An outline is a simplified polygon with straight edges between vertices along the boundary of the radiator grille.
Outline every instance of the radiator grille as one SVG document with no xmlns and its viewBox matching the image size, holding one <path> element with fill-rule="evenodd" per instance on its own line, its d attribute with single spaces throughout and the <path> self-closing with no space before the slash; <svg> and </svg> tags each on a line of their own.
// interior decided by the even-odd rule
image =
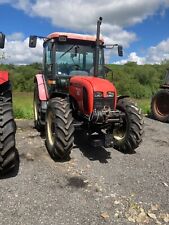
<svg viewBox="0 0 169 225">
<path fill-rule="evenodd" d="M 99 98 L 101 97 L 97 98 L 95 96 L 94 101 L 94 109 L 98 110 L 102 110 L 104 107 L 105 106 L 110 107 L 113 111 L 114 107 L 114 98 L 112 97 L 107 97 Z"/>
</svg>

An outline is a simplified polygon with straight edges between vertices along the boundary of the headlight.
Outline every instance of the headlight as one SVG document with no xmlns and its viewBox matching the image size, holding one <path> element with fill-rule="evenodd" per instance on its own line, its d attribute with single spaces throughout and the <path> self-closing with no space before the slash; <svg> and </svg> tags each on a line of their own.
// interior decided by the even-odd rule
<svg viewBox="0 0 169 225">
<path fill-rule="evenodd" d="M 107 96 L 110 97 L 114 97 L 115 93 L 114 95 L 114 92 L 109 91 L 108 93 L 107 91 Z"/>
<path fill-rule="evenodd" d="M 94 92 L 94 97 L 103 97 L 103 92 Z"/>
</svg>

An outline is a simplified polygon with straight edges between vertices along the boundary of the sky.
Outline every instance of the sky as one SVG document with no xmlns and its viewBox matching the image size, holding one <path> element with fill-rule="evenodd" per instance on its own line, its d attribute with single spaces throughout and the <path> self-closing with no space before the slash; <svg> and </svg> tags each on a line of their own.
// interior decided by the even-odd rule
<svg viewBox="0 0 169 225">
<path fill-rule="evenodd" d="M 117 52 L 108 50 L 105 53 L 107 63 L 123 64 L 129 61 L 137 62 L 137 64 L 159 64 L 164 61 L 169 59 L 169 0 L 84 0 L 0 0 L 0 31 L 6 34 L 5 50 L 1 50 L 0 55 L 5 54 L 6 59 L 1 59 L 1 63 L 24 64 L 29 64 L 35 62 L 41 62 L 43 49 L 42 44 L 42 40 L 38 40 L 37 49 L 30 49 L 28 46 L 28 39 L 30 35 L 35 35 L 46 36 L 50 33 L 55 32 L 70 32 L 95 35 L 96 29 L 96 21 L 101 15 L 103 18 L 103 22 L 101 28 L 101 33 L 105 41 L 105 44 L 117 43 L 123 45 L 124 50 L 124 54 L 123 58 L 117 56 Z"/>
</svg>

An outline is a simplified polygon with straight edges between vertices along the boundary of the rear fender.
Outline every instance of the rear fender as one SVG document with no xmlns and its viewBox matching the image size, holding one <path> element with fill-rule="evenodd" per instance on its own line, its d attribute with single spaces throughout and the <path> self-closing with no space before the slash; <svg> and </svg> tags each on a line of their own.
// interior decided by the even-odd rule
<svg viewBox="0 0 169 225">
<path fill-rule="evenodd" d="M 6 71 L 0 71 L 0 85 L 5 83 L 9 81 L 9 73 Z"/>
<path fill-rule="evenodd" d="M 45 80 L 43 74 L 37 74 L 35 77 L 35 78 L 34 82 L 37 83 L 38 89 L 39 100 L 43 101 L 47 101 L 49 97 L 48 96 L 47 88 L 46 85 Z"/>
</svg>

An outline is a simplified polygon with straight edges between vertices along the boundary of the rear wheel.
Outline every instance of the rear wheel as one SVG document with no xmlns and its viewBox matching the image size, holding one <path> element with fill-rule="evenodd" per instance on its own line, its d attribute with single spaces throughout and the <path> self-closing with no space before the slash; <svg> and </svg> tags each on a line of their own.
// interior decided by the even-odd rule
<svg viewBox="0 0 169 225">
<path fill-rule="evenodd" d="M 18 153 L 15 147 L 15 138 L 16 126 L 13 118 L 12 107 L 12 103 L 10 102 L 0 103 L 0 175 L 5 174 L 13 170 L 18 168 L 19 164 L 19 158 Z"/>
<path fill-rule="evenodd" d="M 151 103 L 151 111 L 153 118 L 162 122 L 169 122 L 169 89 L 161 89 L 163 90 L 159 90 L 153 97 Z"/>
<path fill-rule="evenodd" d="M 117 105 L 117 109 L 126 114 L 123 118 L 123 123 L 118 127 L 113 130 L 113 138 L 114 148 L 126 153 L 133 153 L 136 148 L 138 147 L 142 140 L 143 132 L 143 117 L 140 110 L 138 108 L 134 103 L 125 98 L 123 99 L 119 99 Z"/>
<path fill-rule="evenodd" d="M 49 101 L 46 116 L 46 146 L 48 151 L 50 155 L 54 160 L 62 159 L 66 159 L 70 156 L 71 150 L 73 146 L 74 140 L 74 130 L 72 112 L 70 108 L 70 104 L 65 99 L 59 98 L 54 98 L 50 100 Z"/>
</svg>

